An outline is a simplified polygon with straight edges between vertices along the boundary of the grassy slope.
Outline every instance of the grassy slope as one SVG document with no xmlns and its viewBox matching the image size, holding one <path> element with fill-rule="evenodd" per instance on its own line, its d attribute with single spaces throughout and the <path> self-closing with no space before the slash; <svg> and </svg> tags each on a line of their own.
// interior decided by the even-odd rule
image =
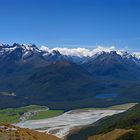
<svg viewBox="0 0 140 140">
<path fill-rule="evenodd" d="M 130 140 L 140 140 L 140 104 L 137 104 L 137 105 L 131 108 L 127 111 L 123 113 L 114 115 L 109 117 L 106 117 L 98 121 L 92 125 L 88 126 L 89 127 L 84 128 L 75 134 L 72 135 L 68 137 L 68 140 L 85 140 L 89 137 L 95 135 L 107 133 L 113 130 L 118 129 L 131 129 L 135 130 L 135 131 L 128 133 L 120 138 L 118 139 L 121 140 L 129 140 L 126 138 L 130 138 Z"/>
<path fill-rule="evenodd" d="M 1 125 L 0 128 L 0 140 L 60 140 L 60 139 L 54 136 L 43 133 L 37 132 L 32 130 L 20 128 L 13 126 L 7 125 L 3 125 L 1 129 Z"/>
<path fill-rule="evenodd" d="M 117 129 L 113 130 L 107 133 L 103 134 L 101 134 L 89 137 L 87 140 L 107 140 L 107 139 L 111 140 L 115 140 L 121 136 L 122 136 L 127 133 L 129 132 L 133 132 L 133 130 L 129 129 L 128 130 L 124 129 Z"/>
</svg>

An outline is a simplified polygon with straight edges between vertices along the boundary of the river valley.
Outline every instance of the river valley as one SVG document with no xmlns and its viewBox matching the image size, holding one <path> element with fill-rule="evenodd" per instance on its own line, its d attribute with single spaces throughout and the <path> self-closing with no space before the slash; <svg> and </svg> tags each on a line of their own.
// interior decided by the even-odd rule
<svg viewBox="0 0 140 140">
<path fill-rule="evenodd" d="M 46 133 L 52 134 L 60 138 L 64 139 L 69 133 L 71 131 L 75 128 L 78 127 L 80 127 L 91 124 L 102 118 L 106 116 L 108 116 L 119 113 L 124 112 L 125 110 L 101 109 L 90 109 L 84 110 L 80 109 L 82 110 L 73 110 L 66 112 L 63 114 L 59 116 L 46 119 L 34 120 L 29 120 L 23 121 L 19 123 L 18 123 L 15 125 L 24 128 L 28 128 L 36 130 L 42 132 L 48 132 Z"/>
</svg>

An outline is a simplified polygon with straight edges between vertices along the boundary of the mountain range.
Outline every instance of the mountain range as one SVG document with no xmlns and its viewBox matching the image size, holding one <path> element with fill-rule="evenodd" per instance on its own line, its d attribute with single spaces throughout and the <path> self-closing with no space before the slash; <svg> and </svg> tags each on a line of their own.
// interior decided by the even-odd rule
<svg viewBox="0 0 140 140">
<path fill-rule="evenodd" d="M 104 49 L 100 47 L 96 49 L 90 51 L 86 49 L 76 49 L 56 48 L 52 49 L 44 48 L 39 48 L 33 44 L 20 44 L 14 43 L 13 45 L 1 44 L 0 47 L 0 108 L 10 107 L 14 107 L 32 104 L 46 105 L 53 109 L 63 109 L 67 110 L 75 108 L 88 107 L 94 106 L 95 107 L 102 107 L 111 105 L 116 104 L 130 102 L 139 102 L 140 100 L 139 94 L 140 88 L 140 60 L 139 53 L 130 53 L 125 51 L 117 50 L 113 48 L 108 49 Z"/>
</svg>

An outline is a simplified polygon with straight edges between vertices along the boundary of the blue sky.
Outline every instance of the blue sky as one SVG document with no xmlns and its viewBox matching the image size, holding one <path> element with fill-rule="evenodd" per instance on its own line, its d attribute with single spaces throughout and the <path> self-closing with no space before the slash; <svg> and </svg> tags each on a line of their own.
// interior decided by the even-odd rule
<svg viewBox="0 0 140 140">
<path fill-rule="evenodd" d="M 66 46 L 73 47 L 78 46 L 91 47 L 97 44 L 105 46 L 115 45 L 119 48 L 128 47 L 128 49 L 140 49 L 140 0 L 0 0 L 0 42 L 5 43 L 11 43 L 15 42 L 22 43 L 34 43 L 38 45 L 47 45 L 50 47 L 62 47 Z"/>
</svg>

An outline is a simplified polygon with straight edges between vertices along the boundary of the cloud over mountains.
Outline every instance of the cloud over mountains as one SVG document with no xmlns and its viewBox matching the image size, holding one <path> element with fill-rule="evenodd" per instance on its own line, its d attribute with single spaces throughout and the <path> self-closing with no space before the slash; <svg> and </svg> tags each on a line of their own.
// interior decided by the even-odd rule
<svg viewBox="0 0 140 140">
<path fill-rule="evenodd" d="M 81 47 L 77 48 L 60 48 L 58 47 L 50 49 L 50 48 L 43 46 L 42 45 L 41 50 L 43 50 L 48 52 L 52 52 L 54 50 L 58 50 L 61 54 L 66 55 L 74 56 L 85 57 L 89 56 L 90 57 L 98 53 L 100 53 L 104 51 L 105 52 L 118 51 L 114 46 L 108 47 L 98 46 L 95 48 L 91 50 L 86 48 L 79 48 Z"/>
</svg>

